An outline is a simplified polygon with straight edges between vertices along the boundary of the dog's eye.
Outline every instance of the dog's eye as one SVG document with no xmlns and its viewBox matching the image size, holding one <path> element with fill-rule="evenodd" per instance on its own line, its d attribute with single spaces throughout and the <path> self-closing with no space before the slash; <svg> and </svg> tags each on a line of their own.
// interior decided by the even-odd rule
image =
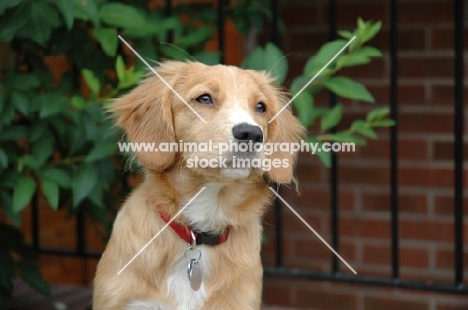
<svg viewBox="0 0 468 310">
<path fill-rule="evenodd" d="M 200 96 L 195 99 L 198 102 L 202 104 L 213 104 L 213 102 L 211 96 L 207 94 L 204 94 Z"/>
<path fill-rule="evenodd" d="M 256 112 L 264 113 L 266 110 L 265 104 L 263 102 L 259 102 L 258 104 L 257 102 L 256 108 Z"/>
</svg>

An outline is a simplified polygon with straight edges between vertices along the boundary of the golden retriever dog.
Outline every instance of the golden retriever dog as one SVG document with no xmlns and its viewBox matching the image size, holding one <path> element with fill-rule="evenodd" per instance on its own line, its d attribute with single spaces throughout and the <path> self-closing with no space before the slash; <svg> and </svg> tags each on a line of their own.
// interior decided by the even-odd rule
<svg viewBox="0 0 468 310">
<path fill-rule="evenodd" d="M 153 310 L 184 309 L 239 310 L 260 309 L 262 289 L 262 266 L 260 256 L 262 230 L 261 217 L 274 198 L 268 185 L 289 183 L 294 180 L 293 171 L 297 155 L 277 150 L 273 152 L 229 150 L 221 155 L 214 147 L 211 151 L 197 149 L 167 152 L 136 151 L 134 155 L 144 171 L 144 180 L 126 200 L 116 219 L 111 237 L 99 263 L 94 283 L 93 310 Z M 230 143 L 234 145 L 297 142 L 304 136 L 305 131 L 288 107 L 273 121 L 269 122 L 288 101 L 288 97 L 267 73 L 241 69 L 223 65 L 209 66 L 195 62 L 167 61 L 155 68 L 162 79 L 152 73 L 136 88 L 110 105 L 110 112 L 115 117 L 117 126 L 123 130 L 128 142 L 161 145 L 165 143 Z M 238 158 L 269 160 L 283 163 L 274 165 L 269 170 L 250 165 L 239 167 L 231 165 Z M 229 164 L 216 167 L 204 167 L 187 164 L 196 158 L 220 159 Z M 151 242 L 126 268 L 119 272 L 153 237 Z M 182 210 L 174 222 L 169 221 Z M 201 121 L 194 111 L 198 113 L 206 122 Z"/>
</svg>

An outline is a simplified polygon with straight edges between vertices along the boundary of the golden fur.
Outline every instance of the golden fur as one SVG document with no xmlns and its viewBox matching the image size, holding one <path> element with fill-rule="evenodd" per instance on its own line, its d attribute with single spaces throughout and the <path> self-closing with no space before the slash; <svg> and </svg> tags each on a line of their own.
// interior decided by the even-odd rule
<svg viewBox="0 0 468 310">
<path fill-rule="evenodd" d="M 262 268 L 259 254 L 261 245 L 261 216 L 273 198 L 267 186 L 270 180 L 277 183 L 288 183 L 292 181 L 296 156 L 285 152 L 278 152 L 264 157 L 289 159 L 291 164 L 288 168 L 273 168 L 265 173 L 260 169 L 251 169 L 245 177 L 235 177 L 216 168 L 186 168 L 186 160 L 197 156 L 205 158 L 217 158 L 218 153 L 174 152 L 140 152 L 135 154 L 145 172 L 145 180 L 126 201 L 117 217 L 111 238 L 99 264 L 94 284 L 93 310 L 146 309 L 232 309 L 247 310 L 260 308 L 262 284 Z M 305 132 L 288 107 L 271 124 L 267 123 L 288 100 L 286 94 L 277 87 L 266 73 L 220 65 L 208 66 L 199 63 L 170 61 L 160 64 L 156 71 L 207 121 L 206 125 L 156 76 L 150 75 L 133 91 L 115 101 L 109 111 L 115 116 L 117 126 L 123 129 L 128 141 L 149 143 L 174 142 L 181 140 L 185 142 L 225 142 L 232 138 L 232 115 L 240 111 L 247 113 L 262 130 L 265 142 L 298 142 Z M 181 304 L 188 296 L 180 296 L 166 283 L 182 258 L 187 245 L 171 228 L 165 230 L 118 276 L 117 272 L 165 225 L 156 208 L 157 203 L 171 218 L 204 186 L 213 185 L 219 186 L 210 210 L 216 210 L 211 214 L 202 214 L 203 223 L 190 217 L 189 213 L 183 213 L 175 220 L 185 225 L 208 225 L 211 232 L 221 232 L 228 224 L 233 226 L 227 242 L 213 246 L 201 245 L 203 252 L 201 259 L 209 261 L 204 282 L 203 295 L 193 296 L 191 306 Z M 203 94 L 210 94 L 214 102 L 212 106 L 203 105 L 193 100 Z M 263 114 L 255 111 L 257 102 L 264 102 L 266 110 Z"/>
</svg>

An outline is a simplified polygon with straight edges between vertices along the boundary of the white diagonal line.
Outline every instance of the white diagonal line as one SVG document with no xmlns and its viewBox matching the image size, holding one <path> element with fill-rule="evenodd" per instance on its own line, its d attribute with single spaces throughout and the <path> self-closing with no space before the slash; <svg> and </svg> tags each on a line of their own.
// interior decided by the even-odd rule
<svg viewBox="0 0 468 310">
<path fill-rule="evenodd" d="M 123 43 L 127 45 L 127 46 L 148 68 L 171 90 L 186 106 L 192 110 L 192 111 L 202 122 L 206 123 L 206 122 L 201 115 L 194 110 L 178 92 L 173 89 L 169 83 L 163 79 L 157 71 L 146 62 L 144 58 L 137 53 L 131 46 L 131 45 L 126 42 L 119 34 L 118 37 Z"/>
<path fill-rule="evenodd" d="M 304 219 L 286 202 L 272 187 L 268 188 L 274 193 L 275 193 L 278 198 L 296 215 L 313 233 L 331 250 L 354 274 L 358 274 L 357 273 L 339 254 L 321 237 Z"/>
<path fill-rule="evenodd" d="M 187 203 L 182 209 L 178 211 L 176 215 L 168 222 L 166 224 L 163 228 L 161 228 L 159 232 L 154 236 L 141 248 L 139 252 L 135 254 L 131 260 L 116 274 L 119 275 L 137 258 L 154 240 L 172 223 L 189 205 L 206 187 L 202 187 L 200 191 L 189 201 Z"/>
<path fill-rule="evenodd" d="M 334 57 L 329 60 L 327 64 L 325 64 L 321 70 L 316 73 L 314 77 L 304 86 L 300 89 L 298 93 L 283 106 L 272 118 L 268 123 L 270 123 L 275 119 L 277 118 L 279 114 L 283 112 L 296 97 L 315 80 L 320 73 L 329 66 L 332 61 L 340 54 L 341 54 L 344 49 L 357 37 L 353 36 L 347 43 Z"/>
</svg>

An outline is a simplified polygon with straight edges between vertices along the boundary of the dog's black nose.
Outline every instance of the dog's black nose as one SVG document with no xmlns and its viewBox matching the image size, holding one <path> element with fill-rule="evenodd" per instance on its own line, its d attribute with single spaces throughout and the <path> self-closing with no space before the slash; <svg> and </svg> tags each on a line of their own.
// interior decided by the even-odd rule
<svg viewBox="0 0 468 310">
<path fill-rule="evenodd" d="M 240 124 L 235 126 L 234 126 L 232 130 L 233 135 L 238 141 L 242 142 L 246 142 L 251 141 L 254 143 L 262 143 L 263 141 L 263 133 L 260 127 L 258 126 L 246 124 Z"/>
</svg>

